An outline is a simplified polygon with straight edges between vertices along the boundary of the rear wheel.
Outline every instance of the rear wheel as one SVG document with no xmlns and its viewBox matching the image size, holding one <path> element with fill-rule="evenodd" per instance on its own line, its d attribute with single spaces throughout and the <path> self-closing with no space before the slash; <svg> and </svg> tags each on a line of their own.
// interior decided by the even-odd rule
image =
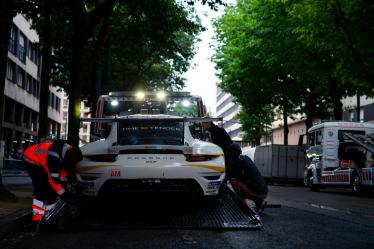
<svg viewBox="0 0 374 249">
<path fill-rule="evenodd" d="M 361 192 L 362 188 L 361 181 L 359 175 L 357 173 L 352 175 L 351 186 L 353 192 L 356 193 L 357 193 Z"/>
</svg>

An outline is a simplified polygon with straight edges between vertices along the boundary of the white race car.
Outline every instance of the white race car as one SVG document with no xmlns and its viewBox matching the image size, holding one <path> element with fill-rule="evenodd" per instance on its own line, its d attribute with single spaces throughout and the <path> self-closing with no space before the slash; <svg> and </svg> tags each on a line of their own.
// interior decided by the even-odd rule
<svg viewBox="0 0 374 249">
<path fill-rule="evenodd" d="M 96 196 L 110 192 L 157 191 L 190 192 L 198 196 L 205 196 L 218 197 L 221 185 L 225 176 L 225 166 L 223 150 L 217 145 L 197 139 L 195 134 L 202 134 L 196 131 L 199 126 L 196 122 L 197 118 L 186 118 L 162 114 L 156 115 L 148 115 L 136 114 L 120 117 L 112 120 L 110 132 L 107 138 L 90 143 L 82 147 L 83 160 L 78 167 L 78 172 L 84 195 Z"/>
</svg>

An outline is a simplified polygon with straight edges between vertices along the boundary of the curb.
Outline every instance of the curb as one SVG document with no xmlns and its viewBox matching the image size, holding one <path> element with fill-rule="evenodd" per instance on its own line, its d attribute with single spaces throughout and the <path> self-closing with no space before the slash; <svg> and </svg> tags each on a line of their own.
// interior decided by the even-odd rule
<svg viewBox="0 0 374 249">
<path fill-rule="evenodd" d="M 20 230 L 24 227 L 24 225 L 31 221 L 32 213 L 31 209 L 25 208 L 21 208 L 23 209 L 19 209 L 14 212 L 3 217 L 1 217 L 0 224 L 0 238 L 3 238 L 12 233 L 16 232 Z"/>
</svg>

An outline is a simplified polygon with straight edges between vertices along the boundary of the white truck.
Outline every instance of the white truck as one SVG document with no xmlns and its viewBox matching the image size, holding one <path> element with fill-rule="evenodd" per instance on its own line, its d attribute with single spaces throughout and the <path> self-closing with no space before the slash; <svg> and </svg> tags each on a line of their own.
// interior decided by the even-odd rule
<svg viewBox="0 0 374 249">
<path fill-rule="evenodd" d="M 308 131 L 306 157 L 306 165 L 304 173 L 304 184 L 314 191 L 318 191 L 322 187 L 334 186 L 335 187 L 351 187 L 353 192 L 359 192 L 364 187 L 374 186 L 374 164 L 373 160 L 374 150 L 374 124 L 349 122 L 324 122 L 311 127 Z"/>
</svg>

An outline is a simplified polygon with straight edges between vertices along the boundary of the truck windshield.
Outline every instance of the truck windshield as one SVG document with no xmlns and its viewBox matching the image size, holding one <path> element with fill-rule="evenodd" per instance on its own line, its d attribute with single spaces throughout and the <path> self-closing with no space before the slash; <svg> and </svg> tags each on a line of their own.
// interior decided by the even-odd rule
<svg viewBox="0 0 374 249">
<path fill-rule="evenodd" d="M 133 121 L 120 122 L 118 128 L 118 145 L 143 145 L 147 144 L 168 145 L 183 145 L 184 137 L 184 125 L 183 121 L 154 120 L 143 120 L 135 121 L 131 120 Z"/>
</svg>

